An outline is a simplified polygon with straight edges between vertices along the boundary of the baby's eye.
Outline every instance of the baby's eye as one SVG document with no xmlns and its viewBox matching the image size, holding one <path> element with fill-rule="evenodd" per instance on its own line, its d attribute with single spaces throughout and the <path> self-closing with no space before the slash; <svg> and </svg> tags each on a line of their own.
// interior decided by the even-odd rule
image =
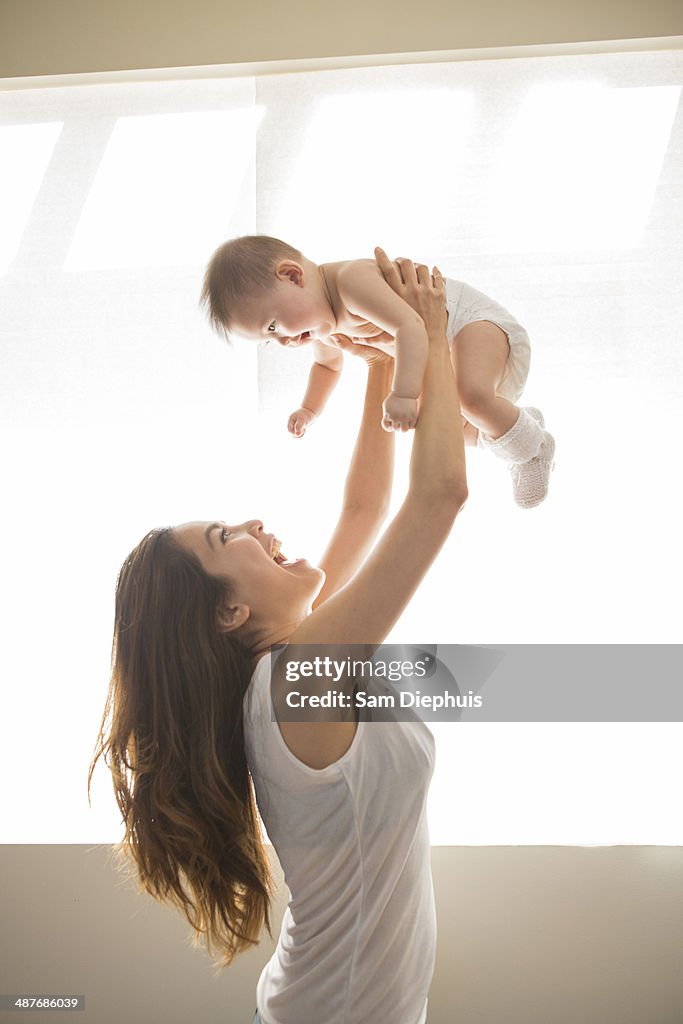
<svg viewBox="0 0 683 1024">
<path fill-rule="evenodd" d="M 268 325 L 267 330 L 267 331 L 272 332 L 276 331 L 275 330 L 275 326 L 276 322 L 274 321 Z"/>
</svg>

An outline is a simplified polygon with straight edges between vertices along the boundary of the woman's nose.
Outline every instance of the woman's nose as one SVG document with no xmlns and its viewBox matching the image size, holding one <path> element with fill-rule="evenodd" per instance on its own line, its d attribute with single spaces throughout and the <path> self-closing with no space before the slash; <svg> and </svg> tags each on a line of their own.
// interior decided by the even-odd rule
<svg viewBox="0 0 683 1024">
<path fill-rule="evenodd" d="M 247 532 L 255 536 L 257 536 L 263 532 L 263 525 L 262 521 L 258 520 L 251 520 L 244 523 L 246 531 Z"/>
</svg>

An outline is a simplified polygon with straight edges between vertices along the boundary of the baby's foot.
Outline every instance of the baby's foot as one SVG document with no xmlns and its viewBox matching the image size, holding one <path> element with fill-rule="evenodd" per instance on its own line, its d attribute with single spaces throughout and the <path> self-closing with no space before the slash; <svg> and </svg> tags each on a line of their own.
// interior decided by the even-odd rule
<svg viewBox="0 0 683 1024">
<path fill-rule="evenodd" d="M 536 420 L 543 429 L 545 423 L 544 418 L 542 412 L 538 409 L 534 407 L 524 407 L 526 412 Z"/>
<path fill-rule="evenodd" d="M 548 492 L 550 474 L 554 468 L 555 439 L 548 431 L 543 430 L 544 439 L 537 455 L 529 461 L 522 463 L 510 463 L 509 468 L 512 479 L 514 500 L 519 507 L 527 509 L 535 507 L 544 500 Z M 544 428 L 544 419 L 540 410 L 532 407 L 527 407 L 526 412 L 537 421 L 540 427 Z"/>
</svg>

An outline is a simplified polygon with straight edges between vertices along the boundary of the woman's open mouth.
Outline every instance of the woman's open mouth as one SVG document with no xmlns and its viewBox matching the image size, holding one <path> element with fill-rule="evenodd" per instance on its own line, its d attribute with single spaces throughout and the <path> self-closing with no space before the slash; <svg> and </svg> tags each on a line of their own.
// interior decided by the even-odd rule
<svg viewBox="0 0 683 1024">
<path fill-rule="evenodd" d="M 281 552 L 281 542 L 276 539 L 273 542 L 271 550 L 271 558 L 279 565 L 285 567 L 295 564 L 300 559 L 288 560 Z"/>
</svg>

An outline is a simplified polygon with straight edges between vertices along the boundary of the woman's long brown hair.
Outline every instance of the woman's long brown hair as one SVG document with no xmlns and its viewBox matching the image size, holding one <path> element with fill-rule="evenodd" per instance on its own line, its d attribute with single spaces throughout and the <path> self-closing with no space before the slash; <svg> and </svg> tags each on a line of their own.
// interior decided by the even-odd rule
<svg viewBox="0 0 683 1024">
<path fill-rule="evenodd" d="M 249 658 L 237 639 L 217 629 L 218 609 L 230 594 L 229 582 L 206 574 L 197 558 L 176 543 L 170 529 L 152 530 L 124 562 L 117 581 L 111 681 L 96 747 L 88 777 L 88 795 L 95 766 L 101 755 L 111 772 L 116 798 L 125 826 L 125 837 L 115 850 L 120 860 L 134 863 L 141 890 L 180 909 L 194 930 L 194 946 L 204 938 L 208 953 L 219 960 L 218 967 L 228 966 L 237 954 L 258 942 L 264 925 L 270 931 L 271 880 L 244 749 L 242 701 L 251 673 Z"/>
</svg>

